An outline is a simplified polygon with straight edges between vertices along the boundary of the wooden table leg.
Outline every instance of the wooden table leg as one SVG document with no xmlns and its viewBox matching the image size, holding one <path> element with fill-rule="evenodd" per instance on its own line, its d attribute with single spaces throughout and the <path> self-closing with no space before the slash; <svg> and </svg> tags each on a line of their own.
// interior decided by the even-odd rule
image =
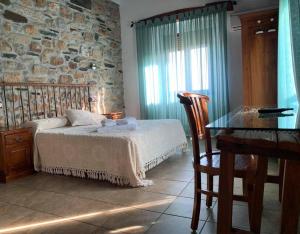
<svg viewBox="0 0 300 234">
<path fill-rule="evenodd" d="M 287 160 L 285 164 L 284 177 L 283 193 L 282 204 L 281 229 L 281 234 L 297 234 L 298 222 L 299 215 L 300 211 L 300 183 L 299 185 L 300 177 L 300 161 L 293 161 Z"/>
<path fill-rule="evenodd" d="M 251 232 L 256 233 L 260 233 L 262 217 L 263 205 L 264 186 L 267 175 L 267 173 L 268 159 L 265 157 L 258 157 L 257 162 L 257 171 L 256 175 L 254 179 L 255 180 L 254 185 L 254 191 L 249 194 L 249 200 L 251 208 L 250 224 L 250 228 Z"/>
<path fill-rule="evenodd" d="M 233 187 L 234 173 L 234 169 L 235 155 L 232 153 L 224 151 L 221 151 L 220 162 L 220 172 L 219 187 L 218 210 L 217 233 L 220 234 L 227 234 L 232 233 L 232 215 L 233 193 Z"/>
</svg>

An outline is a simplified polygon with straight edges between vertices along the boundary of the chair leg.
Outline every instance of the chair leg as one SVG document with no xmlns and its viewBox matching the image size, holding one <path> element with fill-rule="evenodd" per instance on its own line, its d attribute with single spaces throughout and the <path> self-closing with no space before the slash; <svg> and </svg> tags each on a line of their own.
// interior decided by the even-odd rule
<svg viewBox="0 0 300 234">
<path fill-rule="evenodd" d="M 194 231 L 196 231 L 198 227 L 200 215 L 201 201 L 201 174 L 197 172 L 195 172 L 195 182 L 194 201 L 192 218 L 191 225 L 191 229 Z"/>
<path fill-rule="evenodd" d="M 284 174 L 285 160 L 281 159 L 280 158 L 279 165 L 279 199 L 280 203 L 282 201 L 283 185 Z"/>
<path fill-rule="evenodd" d="M 212 192 L 213 192 L 213 175 L 208 175 L 207 173 L 207 191 Z M 209 209 L 212 205 L 213 196 L 209 195 L 207 195 L 206 198 L 206 205 Z"/>
</svg>

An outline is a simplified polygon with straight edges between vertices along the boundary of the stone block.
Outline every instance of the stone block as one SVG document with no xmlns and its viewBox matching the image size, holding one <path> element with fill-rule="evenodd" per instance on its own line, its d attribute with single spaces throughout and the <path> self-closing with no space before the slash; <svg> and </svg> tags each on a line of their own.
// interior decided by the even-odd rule
<svg viewBox="0 0 300 234">
<path fill-rule="evenodd" d="M 56 27 L 62 29 L 67 29 L 67 24 L 64 18 L 61 17 L 57 17 L 55 21 L 56 23 Z"/>
<path fill-rule="evenodd" d="M 27 46 L 26 46 L 23 44 L 16 43 L 12 46 L 14 47 L 14 51 L 20 56 L 25 55 L 27 51 Z"/>
<path fill-rule="evenodd" d="M 4 71 L 11 71 L 24 70 L 25 68 L 24 64 L 22 63 L 17 62 L 13 60 L 2 60 L 0 63 L 0 65 Z"/>
<path fill-rule="evenodd" d="M 35 0 L 35 5 L 36 7 L 40 7 L 41 8 L 46 6 L 46 0 Z"/>
<path fill-rule="evenodd" d="M 30 50 L 33 52 L 37 53 L 41 53 L 42 49 L 42 45 L 38 42 L 33 42 L 35 41 L 31 42 L 30 46 Z"/>
<path fill-rule="evenodd" d="M 77 63 L 82 61 L 86 59 L 85 57 L 81 56 L 77 56 L 74 58 L 74 62 L 78 62 Z"/>
<path fill-rule="evenodd" d="M 57 34 L 57 33 L 52 30 L 47 31 L 49 30 L 39 30 L 40 33 L 46 36 L 55 37 L 59 36 Z"/>
<path fill-rule="evenodd" d="M 48 69 L 49 71 L 48 67 L 42 65 L 36 64 L 34 64 L 32 68 L 32 73 L 35 75 L 47 75 L 48 73 Z"/>
<path fill-rule="evenodd" d="M 24 45 L 27 45 L 27 47 L 30 43 L 32 38 L 30 36 L 19 33 L 10 33 L 9 35 L 9 39 L 12 44 L 16 43 Z"/>
<path fill-rule="evenodd" d="M 83 35 L 84 40 L 87 42 L 93 42 L 94 40 L 94 34 L 90 32 L 84 32 Z"/>
<path fill-rule="evenodd" d="M 69 66 L 61 66 L 60 69 L 61 73 L 68 73 L 70 70 Z"/>
<path fill-rule="evenodd" d="M 60 7 L 60 11 L 58 12 L 60 12 L 60 16 L 61 16 L 68 19 L 72 19 L 72 13 L 69 7 L 61 5 Z"/>
<path fill-rule="evenodd" d="M 50 58 L 54 53 L 55 51 L 51 49 L 44 49 L 41 55 L 41 59 L 42 63 L 50 63 Z"/>
<path fill-rule="evenodd" d="M 22 76 L 20 72 L 6 72 L 8 73 L 4 73 L 3 76 L 3 81 L 6 82 L 21 82 L 22 80 Z"/>
<path fill-rule="evenodd" d="M 76 31 L 68 32 L 64 31 L 66 32 L 62 32 L 61 35 L 61 39 L 66 41 L 75 40 L 82 40 L 82 36 L 80 32 Z"/>
<path fill-rule="evenodd" d="M 31 7 L 32 5 L 32 0 L 19 0 L 20 4 L 21 4 L 27 7 Z"/>
<path fill-rule="evenodd" d="M 54 56 L 50 58 L 50 64 L 56 66 L 62 65 L 64 63 L 64 59 L 62 57 Z"/>
<path fill-rule="evenodd" d="M 69 68 L 72 69 L 76 69 L 77 67 L 77 63 L 70 61 L 69 64 Z"/>
<path fill-rule="evenodd" d="M 83 24 L 85 21 L 85 15 L 81 13 L 77 12 L 76 11 L 73 15 L 73 21 L 74 23 Z"/>
<path fill-rule="evenodd" d="M 5 18 L 9 20 L 11 20 L 18 23 L 26 23 L 28 22 L 27 18 L 21 15 L 11 11 L 7 10 L 6 9 L 3 15 L 4 17 Z"/>
<path fill-rule="evenodd" d="M 27 24 L 29 25 L 25 25 L 24 28 L 25 33 L 29 34 L 30 35 L 36 35 L 38 34 L 38 30 L 36 26 L 31 24 Z"/>
<path fill-rule="evenodd" d="M 58 40 L 57 42 L 56 40 L 55 47 L 55 48 L 61 51 L 65 50 L 66 49 L 66 45 L 64 41 L 62 40 Z"/>
<path fill-rule="evenodd" d="M 43 39 L 42 42 L 41 42 L 44 47 L 48 48 L 52 48 L 52 41 L 51 40 Z"/>
<path fill-rule="evenodd" d="M 2 39 L 0 39 L 0 51 L 3 52 L 10 52 L 12 51 L 12 47 L 6 40 Z"/>
<path fill-rule="evenodd" d="M 58 82 L 60 83 L 67 84 L 72 83 L 73 79 L 71 75 L 60 75 L 59 78 Z"/>
<path fill-rule="evenodd" d="M 94 47 L 93 49 L 90 57 L 94 59 L 101 60 L 99 59 L 103 59 L 103 53 L 100 47 Z"/>
<path fill-rule="evenodd" d="M 8 6 L 9 5 L 11 4 L 10 0 L 0 0 L 0 4 L 1 3 Z"/>
<path fill-rule="evenodd" d="M 30 76 L 26 78 L 27 82 L 38 83 L 46 83 L 48 78 L 43 76 Z"/>
<path fill-rule="evenodd" d="M 9 22 L 5 22 L 3 25 L 3 31 L 7 33 L 12 31 L 11 23 Z"/>
<path fill-rule="evenodd" d="M 14 59 L 18 56 L 17 55 L 13 53 L 2 53 L 2 56 L 3 58 Z"/>
<path fill-rule="evenodd" d="M 50 1 L 52 2 L 48 2 L 48 10 L 54 12 L 59 12 L 60 8 L 60 6 L 58 2 L 56 2 Z"/>
</svg>

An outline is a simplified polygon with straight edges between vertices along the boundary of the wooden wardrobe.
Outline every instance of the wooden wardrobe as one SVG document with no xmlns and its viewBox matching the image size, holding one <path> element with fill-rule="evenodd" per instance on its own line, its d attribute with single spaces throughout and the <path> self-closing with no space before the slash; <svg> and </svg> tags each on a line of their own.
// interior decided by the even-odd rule
<svg viewBox="0 0 300 234">
<path fill-rule="evenodd" d="M 278 9 L 258 12 L 241 15 L 242 32 L 243 74 L 244 105 L 251 106 L 258 106 L 271 107 L 277 105 L 277 62 L 278 40 Z"/>
</svg>

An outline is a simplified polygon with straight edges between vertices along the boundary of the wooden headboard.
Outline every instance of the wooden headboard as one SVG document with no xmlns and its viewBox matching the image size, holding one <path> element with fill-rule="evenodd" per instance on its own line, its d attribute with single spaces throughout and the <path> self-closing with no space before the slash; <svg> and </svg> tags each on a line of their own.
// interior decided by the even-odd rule
<svg viewBox="0 0 300 234">
<path fill-rule="evenodd" d="M 61 116 L 64 116 L 66 109 L 83 109 L 91 111 L 91 104 L 92 100 L 91 95 L 91 88 L 94 86 L 90 84 L 63 84 L 41 83 L 5 83 L 0 83 L 3 114 L 2 122 L 8 127 L 17 126 L 29 120 Z"/>
</svg>

